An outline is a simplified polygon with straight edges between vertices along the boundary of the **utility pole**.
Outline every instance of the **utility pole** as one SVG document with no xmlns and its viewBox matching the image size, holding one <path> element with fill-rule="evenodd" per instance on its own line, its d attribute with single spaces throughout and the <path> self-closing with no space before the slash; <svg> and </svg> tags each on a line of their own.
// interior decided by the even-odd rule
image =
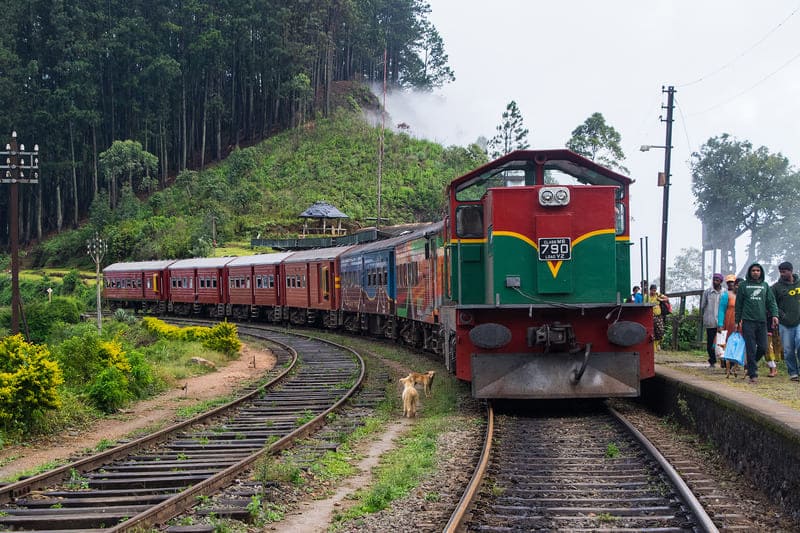
<svg viewBox="0 0 800 533">
<path fill-rule="evenodd" d="M 102 284 L 100 274 L 100 266 L 103 258 L 107 250 L 107 242 L 101 238 L 96 231 L 91 239 L 87 239 L 87 254 L 94 260 L 96 267 L 96 299 L 98 335 L 102 334 L 102 315 L 101 292 Z"/>
<path fill-rule="evenodd" d="M 667 112 L 666 119 L 661 119 L 666 125 L 665 153 L 662 216 L 661 246 L 660 269 L 660 294 L 665 294 L 666 290 L 667 239 L 668 229 L 669 193 L 670 180 L 672 125 L 673 121 L 674 95 L 676 92 L 673 85 L 665 89 L 662 86 L 662 93 L 667 92 L 667 103 L 666 108 Z"/>
<path fill-rule="evenodd" d="M 4 156 L 4 161 L 0 161 L 0 179 L 0 183 L 10 184 L 9 209 L 9 234 L 11 258 L 12 302 L 11 331 L 12 335 L 19 333 L 20 329 L 20 317 L 22 306 L 19 288 L 19 195 L 18 187 L 19 183 L 38 184 L 39 175 L 38 144 L 35 144 L 32 152 L 25 152 L 25 145 L 18 145 L 16 130 L 11 133 L 11 142 L 5 145 L 5 151 L 0 151 L 0 156 Z"/>
</svg>

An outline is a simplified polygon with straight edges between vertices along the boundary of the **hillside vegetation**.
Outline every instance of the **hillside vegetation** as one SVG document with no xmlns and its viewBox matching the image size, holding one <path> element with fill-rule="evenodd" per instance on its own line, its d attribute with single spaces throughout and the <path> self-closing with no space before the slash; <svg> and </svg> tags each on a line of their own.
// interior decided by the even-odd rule
<svg viewBox="0 0 800 533">
<path fill-rule="evenodd" d="M 109 241 L 109 250 L 103 264 L 119 261 L 193 257 L 212 255 L 212 245 L 233 241 L 247 241 L 256 236 L 294 237 L 303 225 L 299 214 L 317 200 L 328 201 L 350 217 L 345 223 L 350 229 L 374 225 L 376 217 L 378 161 L 380 128 L 366 122 L 355 99 L 350 98 L 349 110 L 340 109 L 329 118 L 322 118 L 277 135 L 255 146 L 236 150 L 221 163 L 204 171 L 184 171 L 177 176 L 173 185 L 142 200 L 126 187 L 116 209 L 110 210 L 108 200 L 100 195 L 90 210 L 90 223 L 79 229 L 60 234 L 30 252 L 27 263 L 31 266 L 92 266 L 85 252 L 85 241 L 96 230 Z M 393 224 L 436 220 L 443 215 L 445 186 L 453 178 L 485 162 L 487 157 L 479 147 L 446 147 L 386 129 L 382 173 L 382 216 Z"/>
</svg>

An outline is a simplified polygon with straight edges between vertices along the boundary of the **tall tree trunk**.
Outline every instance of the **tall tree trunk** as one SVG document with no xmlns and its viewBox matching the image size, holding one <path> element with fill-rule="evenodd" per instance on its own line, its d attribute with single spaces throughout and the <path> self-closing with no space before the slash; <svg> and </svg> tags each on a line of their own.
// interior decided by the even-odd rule
<svg viewBox="0 0 800 533">
<path fill-rule="evenodd" d="M 206 145 L 207 123 L 208 95 L 209 89 L 209 76 L 206 74 L 203 100 L 202 115 L 202 125 L 200 157 L 200 169 L 204 170 L 205 154 Z"/>
<path fill-rule="evenodd" d="M 232 122 L 231 126 L 233 138 L 233 144 L 237 149 L 239 145 L 239 123 L 236 103 L 237 97 L 236 92 L 237 88 L 236 86 L 237 72 L 236 57 L 234 56 L 232 76 L 231 77 L 231 114 Z"/>
<path fill-rule="evenodd" d="M 222 158 L 222 113 L 221 106 L 217 106 L 215 110 L 216 117 L 216 161 L 220 161 Z M 216 95 L 221 98 L 222 90 L 221 73 L 217 73 L 216 86 Z"/>
<path fill-rule="evenodd" d="M 77 164 L 75 159 L 74 140 L 74 125 L 72 121 L 70 121 L 69 130 L 70 147 L 72 182 L 73 204 L 73 228 L 77 228 L 79 223 L 79 212 L 78 208 L 79 206 L 77 180 Z"/>
<path fill-rule="evenodd" d="M 63 226 L 63 214 L 61 196 L 61 182 L 60 178 L 57 178 L 56 189 L 56 207 L 57 229 L 58 233 L 61 233 Z"/>
<path fill-rule="evenodd" d="M 42 184 L 40 183 L 36 188 L 36 226 L 37 242 L 42 242 L 43 232 L 43 199 Z"/>
<path fill-rule="evenodd" d="M 92 126 L 92 134 L 93 154 L 92 152 L 93 160 L 93 192 L 92 199 L 95 200 L 99 191 L 99 180 L 98 163 L 97 140 L 97 135 L 96 126 L 94 123 Z"/>
<path fill-rule="evenodd" d="M 187 167 L 187 119 L 186 90 L 186 83 L 185 76 L 183 74 L 181 84 L 181 135 L 182 139 L 181 160 L 180 169 L 184 171 Z"/>
</svg>

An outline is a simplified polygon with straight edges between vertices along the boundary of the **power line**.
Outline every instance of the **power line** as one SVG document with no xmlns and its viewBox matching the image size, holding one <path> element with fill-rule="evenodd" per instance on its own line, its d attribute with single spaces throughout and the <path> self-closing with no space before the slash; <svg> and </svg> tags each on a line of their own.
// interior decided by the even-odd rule
<svg viewBox="0 0 800 533">
<path fill-rule="evenodd" d="M 678 109 L 679 113 L 681 117 L 681 122 L 684 132 L 686 138 L 687 146 L 689 149 L 690 156 L 694 151 L 688 132 L 686 125 L 686 120 L 679 102 L 678 103 L 677 98 L 675 104 Z"/>
<path fill-rule="evenodd" d="M 800 6 L 798 6 L 776 26 L 770 30 L 767 34 L 742 52 L 727 63 L 719 67 L 711 72 L 685 84 L 677 85 L 678 89 L 696 84 L 732 66 L 737 61 L 746 55 L 766 40 L 793 16 L 800 10 Z"/>
<path fill-rule="evenodd" d="M 689 116 L 695 116 L 703 114 L 718 108 L 738 98 L 761 84 L 785 68 L 800 57 L 800 51 L 791 58 L 775 70 L 763 77 L 757 82 L 729 98 L 710 107 L 702 111 L 693 113 Z"/>
</svg>

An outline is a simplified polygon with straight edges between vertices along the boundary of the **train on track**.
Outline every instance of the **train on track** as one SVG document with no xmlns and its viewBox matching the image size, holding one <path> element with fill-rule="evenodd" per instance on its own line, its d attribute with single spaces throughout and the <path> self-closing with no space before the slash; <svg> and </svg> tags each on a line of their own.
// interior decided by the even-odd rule
<svg viewBox="0 0 800 533">
<path fill-rule="evenodd" d="M 104 297 L 110 309 L 125 308 L 145 313 L 203 316 L 323 327 L 393 339 L 432 353 L 458 378 L 470 382 L 475 398 L 575 398 L 638 396 L 642 379 L 654 376 L 652 307 L 625 301 L 630 289 L 630 241 L 629 190 L 632 180 L 565 149 L 515 151 L 453 180 L 447 188 L 448 212 L 443 221 L 421 225 L 394 237 L 358 245 L 232 257 L 116 263 L 104 268 Z"/>
</svg>

